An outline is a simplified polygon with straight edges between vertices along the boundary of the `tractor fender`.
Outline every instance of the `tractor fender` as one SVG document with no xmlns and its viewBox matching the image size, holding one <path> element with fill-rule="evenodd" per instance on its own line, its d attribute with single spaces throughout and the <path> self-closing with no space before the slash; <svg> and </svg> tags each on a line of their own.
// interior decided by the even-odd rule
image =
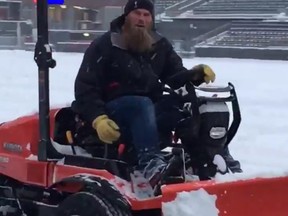
<svg viewBox="0 0 288 216">
<path fill-rule="evenodd" d="M 94 175 L 86 174 L 78 174 L 62 179 L 59 181 L 50 186 L 51 189 L 55 189 L 64 191 L 68 191 L 73 193 L 82 192 L 84 191 L 87 192 L 97 195 L 106 199 L 111 203 L 118 206 L 119 208 L 130 209 L 131 207 L 130 203 L 126 197 L 121 194 L 119 190 L 115 187 L 115 185 L 108 180 L 102 177 Z"/>
</svg>

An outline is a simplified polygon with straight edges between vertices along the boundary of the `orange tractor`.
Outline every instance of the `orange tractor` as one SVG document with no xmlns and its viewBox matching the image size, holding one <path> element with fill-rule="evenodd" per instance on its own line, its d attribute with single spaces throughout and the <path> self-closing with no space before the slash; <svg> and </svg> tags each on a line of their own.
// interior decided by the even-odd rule
<svg viewBox="0 0 288 216">
<path fill-rule="evenodd" d="M 191 156 L 181 144 L 175 138 L 171 145 L 172 151 L 162 150 L 167 160 L 176 157 L 184 161 L 183 180 L 180 184 L 171 182 L 158 186 L 157 194 L 140 172 L 133 170 L 133 151 L 129 152 L 124 144 L 111 147 L 98 143 L 97 138 L 90 136 L 84 122 L 68 107 L 50 110 L 49 103 L 49 68 L 55 67 L 56 63 L 52 58 L 52 53 L 48 44 L 47 2 L 43 0 L 37 0 L 38 20 L 38 40 L 35 50 L 35 57 L 39 70 L 39 113 L 0 124 L 0 215 L 27 216 L 70 216 L 74 215 L 85 216 L 102 216 L 173 215 L 173 208 L 177 210 L 177 214 L 188 215 L 253 216 L 257 215 L 266 216 L 286 216 L 288 211 L 288 177 L 243 180 L 228 182 L 218 182 L 212 179 L 201 179 L 191 161 Z M 212 154 L 215 171 L 225 173 L 230 172 L 219 152 L 222 148 L 228 145 L 236 133 L 241 119 L 239 105 L 234 87 L 230 82 L 227 87 L 199 88 L 186 84 L 186 92 L 176 92 L 166 89 L 169 94 L 173 94 L 185 102 L 184 110 L 194 118 L 206 123 L 199 129 L 205 134 L 212 133 L 219 149 L 208 145 L 207 150 Z M 203 200 L 203 193 L 207 199 L 206 205 L 200 206 L 201 212 L 194 210 L 199 208 L 199 202 L 189 203 L 183 208 L 183 200 L 179 199 L 183 193 L 187 197 L 196 195 L 196 200 Z M 207 92 L 227 92 L 228 97 L 221 98 L 213 96 L 197 96 L 196 90 Z M 232 102 L 233 120 L 231 126 L 227 127 L 229 120 L 229 112 L 225 110 L 227 102 Z M 217 104 L 222 106 L 221 111 L 211 112 L 209 104 Z M 216 116 L 216 120 L 211 124 L 204 120 Z M 199 103 L 206 105 L 206 112 L 199 108 Z M 215 211 L 210 213 L 204 212 L 212 206 Z M 199 142 L 211 142 L 206 140 L 200 135 Z M 175 129 L 176 138 L 178 133 Z"/>
</svg>

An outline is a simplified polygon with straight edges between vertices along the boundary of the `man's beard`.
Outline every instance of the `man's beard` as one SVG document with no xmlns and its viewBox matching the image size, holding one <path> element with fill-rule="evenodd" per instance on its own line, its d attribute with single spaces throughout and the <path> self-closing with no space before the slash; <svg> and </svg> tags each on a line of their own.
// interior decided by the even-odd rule
<svg viewBox="0 0 288 216">
<path fill-rule="evenodd" d="M 128 21 L 123 27 L 123 33 L 124 41 L 128 49 L 134 52 L 141 53 L 146 52 L 152 50 L 152 46 L 154 42 L 154 41 L 150 33 L 151 33 L 152 26 L 146 27 L 140 27 L 132 26 L 130 22 Z"/>
</svg>

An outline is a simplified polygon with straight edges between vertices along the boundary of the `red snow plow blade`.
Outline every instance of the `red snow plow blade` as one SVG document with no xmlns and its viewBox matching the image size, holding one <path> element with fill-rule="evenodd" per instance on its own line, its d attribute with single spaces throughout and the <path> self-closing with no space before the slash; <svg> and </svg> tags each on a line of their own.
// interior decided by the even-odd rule
<svg viewBox="0 0 288 216">
<path fill-rule="evenodd" d="M 164 186 L 162 189 L 163 196 L 162 203 L 173 202 L 176 198 L 178 193 L 185 192 L 183 191 L 190 192 L 197 191 L 202 188 L 210 195 L 216 195 L 216 207 L 219 211 L 218 216 L 288 216 L 288 177 L 278 177 L 276 178 L 260 178 L 248 180 L 240 180 L 233 182 L 216 183 L 212 181 L 190 183 L 175 185 Z M 193 203 L 191 203 L 190 209 L 193 209 Z"/>
</svg>

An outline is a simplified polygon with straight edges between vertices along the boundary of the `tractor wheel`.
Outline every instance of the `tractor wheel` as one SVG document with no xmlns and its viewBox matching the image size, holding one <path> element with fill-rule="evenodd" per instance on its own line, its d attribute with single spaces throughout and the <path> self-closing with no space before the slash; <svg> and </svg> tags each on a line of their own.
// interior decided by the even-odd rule
<svg viewBox="0 0 288 216">
<path fill-rule="evenodd" d="M 115 206 L 110 203 L 105 197 L 102 197 L 98 194 L 83 191 L 71 195 L 64 200 L 59 206 L 57 210 L 57 216 L 131 216 L 130 212 L 124 209 L 122 209 L 115 205 Z"/>
<path fill-rule="evenodd" d="M 16 205 L 11 205 L 14 203 L 7 201 L 6 202 L 1 200 L 0 205 L 0 216 L 21 216 L 22 214 L 20 210 L 16 207 L 14 206 Z"/>
</svg>

